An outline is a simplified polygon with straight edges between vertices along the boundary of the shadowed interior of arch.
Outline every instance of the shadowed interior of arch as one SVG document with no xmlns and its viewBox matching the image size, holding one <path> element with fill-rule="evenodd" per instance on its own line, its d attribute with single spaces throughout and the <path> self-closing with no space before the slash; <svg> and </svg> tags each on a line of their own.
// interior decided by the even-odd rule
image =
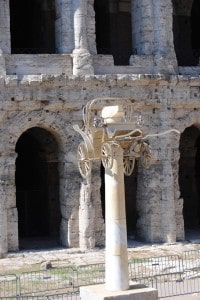
<svg viewBox="0 0 200 300">
<path fill-rule="evenodd" d="M 173 0 L 173 28 L 174 44 L 176 55 L 178 62 L 178 66 L 196 66 L 199 64 L 200 50 L 200 38 L 199 34 L 200 18 L 200 0 L 190 0 L 186 1 L 178 0 Z"/>
<path fill-rule="evenodd" d="M 200 230 L 200 131 L 197 127 L 193 125 L 193 126 L 186 128 L 184 132 L 182 133 L 180 141 L 180 149 L 179 172 L 179 182 L 181 195 L 180 196 L 183 200 L 183 210 L 184 224 L 185 226 L 186 240 L 189 233 L 191 237 L 191 233 L 197 234 Z"/>
<path fill-rule="evenodd" d="M 10 20 L 11 42 L 11 49 L 12 53 L 36 54 L 39 53 L 55 53 L 55 0 L 29 0 L 27 5 L 27 0 L 10 0 Z"/>
<path fill-rule="evenodd" d="M 16 186 L 16 200 L 18 215 L 19 245 L 20 249 L 25 248 L 43 248 L 57 246 L 59 245 L 59 229 L 61 218 L 60 214 L 59 193 L 58 153 L 58 146 L 53 136 L 45 129 L 34 127 L 24 132 L 17 141 L 16 147 L 16 151 L 18 155 L 16 161 L 16 174 L 15 178 Z"/>
<path fill-rule="evenodd" d="M 96 36 L 97 50 L 98 54 L 109 54 L 113 55 L 115 65 L 129 65 L 129 59 L 132 53 L 132 36 L 131 13 L 131 1 L 129 0 L 123 3 L 117 0 L 113 1 L 107 0 L 95 0 L 94 3 L 95 14 L 96 24 Z"/>
</svg>

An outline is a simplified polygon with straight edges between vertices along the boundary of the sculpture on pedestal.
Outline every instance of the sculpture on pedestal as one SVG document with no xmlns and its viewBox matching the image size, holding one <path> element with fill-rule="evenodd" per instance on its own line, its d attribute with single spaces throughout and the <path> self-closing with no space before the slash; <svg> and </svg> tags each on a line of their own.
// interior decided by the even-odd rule
<svg viewBox="0 0 200 300">
<path fill-rule="evenodd" d="M 168 133 L 172 131 L 179 132 L 173 129 L 160 134 L 144 135 L 142 130 L 143 122 L 142 116 L 136 113 L 134 102 L 130 99 L 108 98 L 101 98 L 89 101 L 83 110 L 83 126 L 82 130 L 78 125 L 74 125 L 74 129 L 81 134 L 83 141 L 79 144 L 77 153 L 78 167 L 83 178 L 87 179 L 91 174 L 93 160 L 101 160 L 105 170 L 105 209 L 106 215 L 105 219 L 106 227 L 106 268 L 105 273 L 106 289 L 110 291 L 124 291 L 129 289 L 128 259 L 127 246 L 126 214 L 125 209 L 124 174 L 129 176 L 133 171 L 136 159 L 140 159 L 142 166 L 146 168 L 150 167 L 152 156 L 150 147 L 147 138 Z"/>
</svg>

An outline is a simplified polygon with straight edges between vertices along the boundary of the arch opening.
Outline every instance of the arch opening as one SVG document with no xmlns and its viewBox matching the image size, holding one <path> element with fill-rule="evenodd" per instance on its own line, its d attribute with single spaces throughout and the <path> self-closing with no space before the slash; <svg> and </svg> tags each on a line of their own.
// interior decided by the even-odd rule
<svg viewBox="0 0 200 300">
<path fill-rule="evenodd" d="M 55 0 L 29 0 L 27 5 L 27 0 L 10 0 L 10 20 L 11 42 L 11 53 L 26 54 L 53 53 L 55 53 Z"/>
<path fill-rule="evenodd" d="M 34 127 L 22 133 L 16 144 L 16 151 L 18 155 L 16 161 L 16 173 L 15 177 L 16 189 L 16 203 L 18 214 L 19 247 L 22 249 L 27 248 L 43 248 L 57 246 L 59 245 L 60 233 L 60 225 L 61 219 L 59 199 L 59 183 L 58 160 L 58 146 L 55 139 L 47 130 L 38 127 Z"/>
<path fill-rule="evenodd" d="M 189 233 L 199 231 L 200 227 L 200 132 L 198 128 L 193 125 L 193 126 L 186 128 L 184 132 L 182 133 L 180 141 L 180 149 L 179 172 L 179 184 L 180 188 L 181 198 L 183 198 L 183 213 L 185 229 L 186 238 Z"/>
<path fill-rule="evenodd" d="M 200 48 L 199 25 L 200 27 L 200 4 L 199 0 L 173 0 L 173 24 L 174 46 L 179 66 L 196 66 L 199 64 Z"/>
<path fill-rule="evenodd" d="M 123 0 L 95 0 L 94 4 L 96 23 L 96 34 L 97 54 L 109 54 L 113 55 L 115 65 L 129 65 L 129 59 L 132 53 L 132 36 L 131 13 L 131 0 L 121 1 Z"/>
</svg>

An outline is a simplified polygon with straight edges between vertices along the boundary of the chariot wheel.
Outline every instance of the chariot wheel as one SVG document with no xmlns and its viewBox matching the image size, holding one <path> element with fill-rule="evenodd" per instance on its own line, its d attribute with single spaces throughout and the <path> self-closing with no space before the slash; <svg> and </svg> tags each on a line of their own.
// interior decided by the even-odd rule
<svg viewBox="0 0 200 300">
<path fill-rule="evenodd" d="M 135 163 L 135 157 L 131 157 L 127 156 L 128 157 L 124 157 L 123 160 L 124 173 L 126 176 L 130 176 L 132 173 L 134 169 Z"/>
<path fill-rule="evenodd" d="M 151 164 L 152 156 L 150 146 L 149 147 L 148 143 L 144 142 L 142 142 L 140 158 L 141 158 L 141 163 L 144 168 L 149 168 Z"/>
<path fill-rule="evenodd" d="M 77 154 L 78 165 L 80 173 L 83 178 L 89 177 L 87 176 L 91 174 L 92 164 L 91 160 L 89 159 L 88 150 L 84 142 L 81 142 L 78 147 Z"/>
<path fill-rule="evenodd" d="M 101 157 L 102 163 L 104 167 L 104 168 L 108 168 L 111 169 L 113 165 L 113 153 L 111 145 L 109 143 L 105 143 L 102 145 L 101 152 Z"/>
</svg>

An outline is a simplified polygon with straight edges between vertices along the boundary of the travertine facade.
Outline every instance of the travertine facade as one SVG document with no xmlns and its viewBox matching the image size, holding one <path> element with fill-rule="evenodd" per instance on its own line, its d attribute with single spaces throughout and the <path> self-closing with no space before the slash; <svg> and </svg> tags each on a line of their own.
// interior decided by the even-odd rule
<svg viewBox="0 0 200 300">
<path fill-rule="evenodd" d="M 126 180 L 127 223 L 128 231 L 147 241 L 173 242 L 185 239 L 185 230 L 191 226 L 196 229 L 199 225 L 200 213 L 199 169 L 200 165 L 200 78 L 199 56 L 200 42 L 198 34 L 200 11 L 199 1 L 193 0 L 45 0 L 32 0 L 28 10 L 26 1 L 0 0 L 0 128 L 1 132 L 0 149 L 0 254 L 19 249 L 21 240 L 39 236 L 56 238 L 63 246 L 72 247 L 91 248 L 104 242 L 104 210 L 103 171 L 100 162 L 96 162 L 90 179 L 84 182 L 79 173 L 76 160 L 76 150 L 81 138 L 73 129 L 72 124 L 82 124 L 82 108 L 89 100 L 99 97 L 110 97 L 131 98 L 136 104 L 136 113 L 141 113 L 145 120 L 144 129 L 146 133 L 157 133 L 173 128 L 180 130 L 181 135 L 172 134 L 149 139 L 154 154 L 153 165 L 148 169 L 143 169 L 139 163 L 134 174 Z"/>
</svg>

